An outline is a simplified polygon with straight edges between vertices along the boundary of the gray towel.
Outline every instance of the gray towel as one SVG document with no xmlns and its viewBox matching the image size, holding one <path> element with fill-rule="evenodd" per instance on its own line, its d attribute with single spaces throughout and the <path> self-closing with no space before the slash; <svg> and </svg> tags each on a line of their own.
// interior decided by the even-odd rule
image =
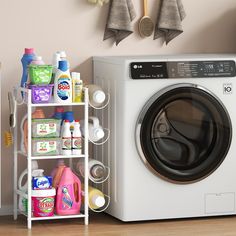
<svg viewBox="0 0 236 236">
<path fill-rule="evenodd" d="M 109 38 L 114 37 L 117 46 L 119 42 L 128 36 L 133 32 L 131 25 L 132 20 L 134 19 L 136 15 L 135 10 L 133 4 L 131 0 L 111 0 L 110 3 L 109 12 L 103 40 L 105 40 Z"/>
<path fill-rule="evenodd" d="M 186 14 L 182 3 L 181 0 L 161 0 L 159 9 L 158 10 L 159 12 L 156 25 L 155 26 L 154 39 L 161 38 L 159 37 L 164 37 L 166 44 L 167 44 L 173 39 L 183 32 L 182 25 L 182 20 L 185 18 Z"/>
</svg>

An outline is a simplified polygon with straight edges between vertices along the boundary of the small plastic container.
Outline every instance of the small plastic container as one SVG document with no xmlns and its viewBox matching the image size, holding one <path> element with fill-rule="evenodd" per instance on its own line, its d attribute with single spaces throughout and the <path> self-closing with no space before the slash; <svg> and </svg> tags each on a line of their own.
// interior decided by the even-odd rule
<svg viewBox="0 0 236 236">
<path fill-rule="evenodd" d="M 32 119 L 32 137 L 35 138 L 52 138 L 60 137 L 60 131 L 61 121 L 60 119 L 56 119 L 50 118 L 52 119 Z"/>
<path fill-rule="evenodd" d="M 36 177 L 32 177 L 32 189 L 35 190 L 40 190 L 51 189 L 52 187 L 52 177 L 50 176 L 34 176 Z"/>
<path fill-rule="evenodd" d="M 32 94 L 32 103 L 36 104 L 39 103 L 49 103 L 51 100 L 52 95 L 52 91 L 54 86 L 53 84 L 48 84 L 50 85 L 29 85 L 30 90 L 31 88 Z"/>
<path fill-rule="evenodd" d="M 35 156 L 47 156 L 58 155 L 60 154 L 61 146 L 61 139 L 59 138 L 33 138 L 32 141 L 32 155 Z"/>
<path fill-rule="evenodd" d="M 38 85 L 45 85 L 50 84 L 52 78 L 52 74 L 53 66 L 51 65 L 36 65 L 32 64 L 30 65 L 29 66 L 29 75 L 31 83 L 31 84 Z"/>
<path fill-rule="evenodd" d="M 53 189 L 39 190 L 32 190 L 32 206 L 33 216 L 36 217 L 49 217 L 54 215 L 54 209 L 55 197 L 56 193 L 55 188 L 51 188 Z"/>
</svg>

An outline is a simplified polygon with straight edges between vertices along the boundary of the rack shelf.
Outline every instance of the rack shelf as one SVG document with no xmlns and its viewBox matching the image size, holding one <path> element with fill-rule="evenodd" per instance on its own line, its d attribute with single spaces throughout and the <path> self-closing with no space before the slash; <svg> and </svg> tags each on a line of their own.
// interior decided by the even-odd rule
<svg viewBox="0 0 236 236">
<path fill-rule="evenodd" d="M 82 154 L 78 155 L 63 155 L 47 156 L 31 156 L 31 160 L 40 160 L 53 159 L 51 160 L 56 159 L 68 159 L 73 158 L 71 159 L 76 158 L 84 158 L 85 156 L 85 154 Z M 18 151 L 18 154 L 22 155 L 26 157 L 28 157 L 27 154 L 21 151 Z"/>
<path fill-rule="evenodd" d="M 59 103 L 47 103 L 31 104 L 31 107 L 48 107 L 63 106 L 83 106 L 86 104 L 83 102 L 79 102 L 81 103 L 69 103 L 65 104 Z"/>
<path fill-rule="evenodd" d="M 62 216 L 54 214 L 53 216 L 47 217 L 31 217 L 31 220 L 34 221 L 50 220 L 64 219 L 79 218 L 84 218 L 85 216 L 85 214 L 69 215 Z M 26 217 L 28 217 L 28 215 L 26 213 L 19 210 L 18 211 L 18 212 Z"/>
<path fill-rule="evenodd" d="M 28 152 L 26 153 L 21 150 L 18 150 L 18 128 L 17 116 L 18 112 L 16 108 L 16 125 L 14 129 L 14 219 L 16 220 L 19 212 L 27 217 L 27 225 L 30 230 L 32 226 L 32 221 L 45 220 L 63 219 L 74 218 L 84 218 L 84 222 L 87 226 L 89 217 L 88 202 L 88 138 L 88 89 L 84 87 L 84 102 L 78 103 L 74 103 L 62 104 L 56 103 L 34 104 L 31 103 L 31 90 L 23 88 L 14 88 L 14 92 L 15 96 L 14 98 L 17 105 L 17 109 L 20 105 L 27 105 L 28 136 Z M 61 216 L 57 215 L 50 217 L 33 217 L 32 214 L 31 189 L 32 189 L 31 183 L 32 175 L 32 160 L 38 160 L 69 159 L 70 165 L 72 168 L 72 159 L 76 158 L 84 158 L 84 167 L 85 171 L 84 186 L 84 201 L 83 214 Z M 84 153 L 80 155 L 67 155 L 45 156 L 32 156 L 31 147 L 32 115 L 32 108 L 37 107 L 55 107 L 58 106 L 68 106 L 69 108 L 77 106 L 84 106 L 84 127 L 85 131 L 84 140 L 84 148 L 83 146 Z M 28 184 L 26 193 L 18 189 L 17 182 L 18 184 L 18 159 L 19 161 L 18 155 L 26 156 L 27 160 L 27 180 Z M 28 199 L 28 207 L 27 212 L 23 212 L 18 209 L 18 196 L 20 196 Z M 24 102 L 17 100 L 17 95 L 24 93 Z"/>
<path fill-rule="evenodd" d="M 83 154 L 79 155 L 66 155 L 50 156 L 32 156 L 31 159 L 34 160 L 38 160 L 53 159 L 68 159 L 79 158 L 83 158 L 86 156 Z"/>
<path fill-rule="evenodd" d="M 56 215 L 49 217 L 32 217 L 31 219 L 34 221 L 47 220 L 62 219 L 78 218 L 84 218 L 85 216 L 85 214 L 80 214 L 76 215 L 68 215 L 62 216 Z"/>
</svg>

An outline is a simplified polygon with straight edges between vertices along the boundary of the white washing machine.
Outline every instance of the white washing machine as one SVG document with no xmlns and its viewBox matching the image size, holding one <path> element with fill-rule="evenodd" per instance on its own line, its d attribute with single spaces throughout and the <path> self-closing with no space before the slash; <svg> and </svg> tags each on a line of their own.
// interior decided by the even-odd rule
<svg viewBox="0 0 236 236">
<path fill-rule="evenodd" d="M 236 55 L 180 55 L 176 56 L 102 57 L 94 57 L 94 82 L 102 86 L 111 97 L 109 107 L 98 114 L 104 126 L 110 128 L 111 132 L 110 140 L 103 148 L 98 157 L 111 166 L 110 187 L 111 202 L 107 212 L 113 216 L 123 221 L 131 221 L 225 215 L 232 215 L 236 213 L 235 204 L 236 182 L 236 140 L 234 134 L 236 123 L 236 67 L 235 63 Z"/>
</svg>

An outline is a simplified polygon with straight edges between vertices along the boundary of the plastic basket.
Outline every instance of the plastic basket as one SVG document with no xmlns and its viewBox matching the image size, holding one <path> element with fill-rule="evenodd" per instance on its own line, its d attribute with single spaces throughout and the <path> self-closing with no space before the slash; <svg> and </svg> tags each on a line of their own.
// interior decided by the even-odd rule
<svg viewBox="0 0 236 236">
<path fill-rule="evenodd" d="M 38 85 L 42 85 L 49 84 L 51 82 L 53 66 L 49 65 L 29 65 L 29 75 L 31 83 L 31 84 Z"/>
<path fill-rule="evenodd" d="M 49 103 L 51 100 L 52 95 L 52 91 L 54 86 L 53 84 L 50 84 L 46 85 L 29 85 L 30 90 L 31 88 L 32 94 L 32 103 Z"/>
</svg>

